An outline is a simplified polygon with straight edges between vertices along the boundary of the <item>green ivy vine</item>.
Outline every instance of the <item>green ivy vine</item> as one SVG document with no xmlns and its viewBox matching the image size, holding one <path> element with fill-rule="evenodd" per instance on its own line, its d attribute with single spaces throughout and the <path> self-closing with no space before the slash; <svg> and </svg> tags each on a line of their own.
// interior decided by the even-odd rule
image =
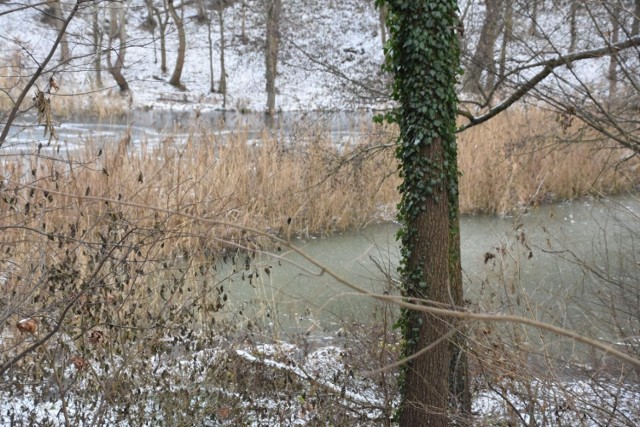
<svg viewBox="0 0 640 427">
<path fill-rule="evenodd" d="M 399 217 L 402 227 L 398 234 L 401 245 L 401 258 L 399 270 L 403 280 L 403 294 L 408 297 L 428 298 L 430 294 L 430 284 L 426 283 L 418 263 L 412 266 L 410 261 L 417 238 L 417 231 L 412 225 L 421 213 L 425 212 L 425 202 L 445 190 L 448 197 L 449 214 L 451 219 L 457 219 L 458 178 L 456 141 L 455 137 L 457 109 L 457 98 L 455 88 L 459 71 L 459 46 L 456 31 L 458 24 L 458 9 L 456 0 L 377 0 L 378 7 L 385 7 L 389 39 L 386 46 L 384 70 L 393 76 L 392 95 L 398 106 L 384 118 L 398 124 L 400 132 L 395 155 L 399 161 L 399 172 L 403 180 L 399 188 L 401 199 L 399 206 Z M 396 326 L 401 329 L 404 339 L 403 356 L 408 356 L 416 350 L 423 318 L 417 311 L 403 310 Z M 425 147 L 438 141 L 443 147 L 444 154 L 442 158 L 429 158 L 423 155 Z M 452 226 L 457 227 L 457 221 L 451 221 Z"/>
</svg>

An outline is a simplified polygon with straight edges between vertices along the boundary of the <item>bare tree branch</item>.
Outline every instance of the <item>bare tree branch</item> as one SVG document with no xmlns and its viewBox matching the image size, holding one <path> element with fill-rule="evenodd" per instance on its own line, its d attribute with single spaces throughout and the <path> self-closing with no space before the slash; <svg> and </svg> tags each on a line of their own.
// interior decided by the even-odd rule
<svg viewBox="0 0 640 427">
<path fill-rule="evenodd" d="M 65 20 L 49 53 L 43 62 L 39 64 L 37 69 L 21 93 L 9 115 L 9 117 L 0 136 L 0 148 L 6 139 L 12 124 L 16 117 L 19 109 L 27 94 L 36 81 L 38 79 L 53 56 L 57 48 L 64 36 L 68 25 L 78 11 L 81 4 L 86 2 L 89 0 L 77 0 L 67 19 Z"/>
<path fill-rule="evenodd" d="M 522 67 L 520 71 L 533 68 L 542 67 L 544 68 L 523 84 L 519 86 L 517 90 L 504 100 L 481 116 L 474 116 L 467 112 L 463 112 L 460 114 L 469 119 L 469 123 L 460 127 L 457 132 L 461 132 L 469 128 L 487 121 L 508 108 L 528 93 L 553 72 L 556 68 L 570 64 L 575 61 L 598 58 L 608 55 L 633 47 L 640 46 L 640 36 L 636 36 L 625 41 L 595 49 L 582 51 L 559 56 Z"/>
</svg>

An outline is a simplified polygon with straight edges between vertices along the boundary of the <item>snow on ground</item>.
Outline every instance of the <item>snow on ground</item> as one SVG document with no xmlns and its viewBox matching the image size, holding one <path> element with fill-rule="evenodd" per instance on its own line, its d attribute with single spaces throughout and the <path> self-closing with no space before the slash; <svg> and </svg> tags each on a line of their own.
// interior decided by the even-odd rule
<svg viewBox="0 0 640 427">
<path fill-rule="evenodd" d="M 335 78 L 311 58 L 326 62 L 351 78 L 360 78 L 371 72 L 378 73 L 383 54 L 373 2 L 307 2 L 296 0 L 285 3 L 283 10 L 282 41 L 277 84 L 277 109 L 284 110 L 346 109 L 347 105 L 337 91 Z M 178 42 L 175 26 L 170 22 L 167 28 L 167 47 L 168 73 L 163 75 L 160 70 L 160 42 L 157 31 L 153 36 L 142 26 L 146 12 L 145 6 L 128 6 L 127 45 L 124 74 L 132 88 L 133 106 L 151 108 L 223 108 L 222 94 L 210 93 L 210 68 L 208 42 L 208 25 L 196 21 L 194 7 L 186 7 L 185 14 L 187 49 L 182 81 L 188 90 L 182 92 L 166 83 L 174 68 Z M 262 50 L 264 42 L 264 15 L 260 1 L 248 0 L 247 4 L 246 37 L 241 38 L 242 10 L 240 1 L 225 10 L 225 62 L 228 98 L 226 108 L 242 111 L 263 111 L 266 103 L 264 56 Z M 40 21 L 42 15 L 36 8 L 0 16 L 0 36 L 3 46 L 0 56 L 11 56 L 13 52 L 23 52 L 22 63 L 31 70 L 47 55 L 57 34 L 54 28 Z M 94 91 L 92 65 L 91 7 L 87 6 L 71 22 L 68 33 L 72 54 L 75 58 L 67 69 L 68 73 L 57 73 L 55 78 L 62 81 L 60 94 L 80 93 Z M 219 87 L 220 69 L 220 48 L 217 15 L 213 12 L 212 35 L 214 45 L 213 60 L 215 87 Z M 115 94 L 116 88 L 109 74 L 103 70 L 103 81 Z M 13 3 L 0 3 L 0 13 L 15 7 Z M 40 84 L 42 89 L 50 75 L 46 73 Z M 97 3 L 104 12 L 109 7 L 107 3 Z M 49 66 L 54 65 L 59 57 L 57 52 Z M 72 3 L 64 2 L 66 11 Z M 300 30 L 307 36 L 300 37 Z"/>
<path fill-rule="evenodd" d="M 348 110 L 386 106 L 385 100 L 372 98 L 356 82 L 384 92 L 384 78 L 381 72 L 383 53 L 378 14 L 373 1 L 329 1 L 289 0 L 283 6 L 276 104 L 280 111 L 333 109 Z M 261 0 L 247 0 L 245 10 L 237 1 L 224 11 L 225 41 L 225 62 L 228 98 L 225 106 L 221 94 L 210 92 L 210 65 L 207 24 L 197 21 L 195 7 L 188 5 L 184 13 L 187 46 L 186 59 L 181 81 L 188 90 L 180 91 L 167 83 L 174 68 L 178 42 L 175 26 L 170 21 L 166 30 L 168 73 L 160 72 L 160 43 L 158 29 L 153 34 L 143 26 L 147 10 L 141 1 L 127 4 L 127 46 L 124 73 L 132 90 L 132 106 L 142 108 L 169 108 L 181 110 L 234 109 L 240 111 L 265 111 L 264 14 Z M 522 7 L 514 17 L 514 26 L 518 35 L 509 46 L 506 61 L 508 69 L 521 69 L 520 73 L 508 74 L 508 86 L 523 81 L 540 71 L 542 67 L 527 68 L 526 65 L 567 53 L 569 48 L 568 7 L 541 9 L 535 38 L 529 34 L 530 18 Z M 41 22 L 42 13 L 34 8 L 0 16 L 0 58 L 10 58 L 19 51 L 21 65 L 31 72 L 45 58 L 57 34 L 52 25 Z M 95 91 L 94 82 L 91 23 L 93 6 L 86 4 L 70 24 L 68 34 L 73 60 L 64 73 L 55 71 L 55 77 L 62 82 L 60 95 Z M 586 86 L 605 94 L 608 57 L 577 62 L 572 68 L 559 67 L 540 86 L 560 96 L 568 96 Z M 463 54 L 472 55 L 480 31 L 484 9 L 482 1 L 460 1 L 460 8 L 466 15 Z M 606 30 L 608 23 L 604 17 L 578 13 L 579 26 L 590 29 L 580 32 L 576 50 L 593 49 L 604 44 L 595 28 Z M 219 88 L 220 70 L 220 40 L 216 13 L 211 11 L 212 21 L 214 87 Z M 114 96 L 118 91 L 110 75 L 103 70 L 103 82 Z M 109 3 L 96 3 L 103 19 L 108 13 Z M 17 6 L 13 3 L 0 3 L 0 14 Z M 620 60 L 635 64 L 637 57 L 622 54 Z M 46 71 L 38 86 L 44 87 L 51 73 Z M 51 70 L 59 59 L 58 51 L 46 70 Z M 70 10 L 72 2 L 63 1 L 65 12 Z M 242 34 L 243 14 L 246 14 L 244 38 Z M 108 49 L 106 33 L 101 47 Z M 496 56 L 501 42 L 499 38 L 496 48 Z"/>
</svg>

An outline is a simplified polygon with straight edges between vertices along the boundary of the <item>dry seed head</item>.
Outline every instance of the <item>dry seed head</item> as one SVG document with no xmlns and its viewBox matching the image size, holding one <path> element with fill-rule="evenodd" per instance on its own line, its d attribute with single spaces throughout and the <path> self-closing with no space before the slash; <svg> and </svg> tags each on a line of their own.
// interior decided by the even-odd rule
<svg viewBox="0 0 640 427">
<path fill-rule="evenodd" d="M 102 331 L 94 330 L 96 331 L 92 331 L 89 335 L 88 340 L 91 344 L 97 345 L 104 342 L 105 338 L 104 333 L 100 332 Z"/>
<path fill-rule="evenodd" d="M 86 368 L 88 364 L 86 360 L 81 356 L 79 355 L 75 355 L 69 359 L 70 361 L 77 370 L 82 370 Z"/>
<path fill-rule="evenodd" d="M 30 319 L 24 319 L 18 322 L 16 326 L 18 330 L 22 333 L 29 333 L 34 334 L 37 329 L 37 325 L 36 321 L 32 318 L 28 318 Z"/>
</svg>

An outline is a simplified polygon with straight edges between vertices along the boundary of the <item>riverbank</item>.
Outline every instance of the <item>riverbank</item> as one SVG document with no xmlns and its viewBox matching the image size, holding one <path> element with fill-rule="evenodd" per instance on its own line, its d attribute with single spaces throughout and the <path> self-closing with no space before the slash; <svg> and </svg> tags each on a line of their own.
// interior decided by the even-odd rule
<svg viewBox="0 0 640 427">
<path fill-rule="evenodd" d="M 34 143 L 21 147 L 22 155 L 7 156 L 3 162 L 13 173 L 6 176 L 17 186 L 22 183 L 51 190 L 52 185 L 60 186 L 59 178 L 63 178 L 65 190 L 73 196 L 89 195 L 212 218 L 269 232 L 282 233 L 285 228 L 294 235 L 319 235 L 362 227 L 373 222 L 393 220 L 399 197 L 397 189 L 400 182 L 393 150 L 396 132 L 393 127 L 372 124 L 369 115 L 357 115 L 341 124 L 340 133 L 325 115 L 310 113 L 286 125 L 269 130 L 260 121 L 231 128 L 218 122 L 208 121 L 197 113 L 173 117 L 169 112 L 135 130 L 127 120 L 108 137 L 93 136 L 90 125 L 83 125 L 81 134 L 71 143 L 63 140 L 41 149 Z M 462 213 L 506 214 L 553 202 L 568 201 L 587 196 L 613 195 L 637 191 L 640 185 L 640 161 L 629 153 L 578 124 L 567 127 L 559 123 L 555 114 L 536 109 L 515 108 L 488 122 L 459 133 L 460 207 Z M 119 119 L 105 118 L 105 123 L 119 123 Z M 242 123 L 243 116 L 226 119 Z"/>
</svg>

